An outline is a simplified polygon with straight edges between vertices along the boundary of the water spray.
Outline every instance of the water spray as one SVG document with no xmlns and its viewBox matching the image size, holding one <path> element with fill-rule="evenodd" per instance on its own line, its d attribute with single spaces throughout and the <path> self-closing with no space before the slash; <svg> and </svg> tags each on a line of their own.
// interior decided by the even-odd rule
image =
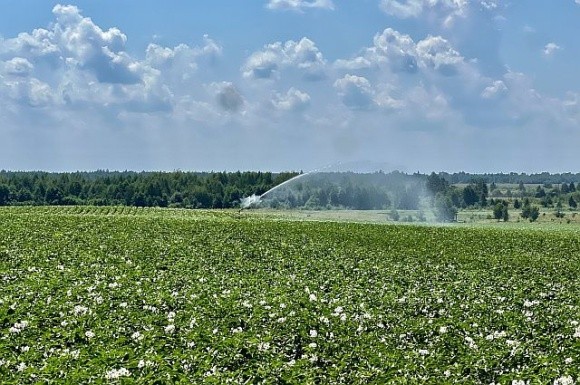
<svg viewBox="0 0 580 385">
<path fill-rule="evenodd" d="M 260 195 L 253 194 L 253 195 L 246 197 L 241 200 L 240 208 L 239 212 L 245 209 L 248 209 L 252 207 L 257 207 L 261 203 L 261 199 L 267 195 L 280 188 L 294 181 L 304 177 L 319 170 L 315 170 L 313 171 L 297 175 L 292 178 L 281 183 L 275 186 L 264 193 Z"/>
</svg>

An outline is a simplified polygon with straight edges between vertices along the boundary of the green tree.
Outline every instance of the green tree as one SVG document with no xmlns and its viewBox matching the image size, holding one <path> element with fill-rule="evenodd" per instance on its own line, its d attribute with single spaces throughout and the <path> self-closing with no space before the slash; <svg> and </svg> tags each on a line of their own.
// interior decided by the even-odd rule
<svg viewBox="0 0 580 385">
<path fill-rule="evenodd" d="M 498 220 L 498 221 L 503 219 L 505 223 L 509 219 L 508 206 L 507 202 L 503 201 L 500 201 L 495 204 L 493 208 L 493 212 L 494 218 Z"/>
<path fill-rule="evenodd" d="M 463 200 L 466 206 L 472 206 L 479 202 L 479 197 L 473 186 L 469 185 L 463 189 Z"/>
<path fill-rule="evenodd" d="M 532 222 L 536 221 L 539 216 L 539 209 L 537 206 L 533 206 L 531 209 L 530 216 L 530 221 Z"/>
<path fill-rule="evenodd" d="M 442 195 L 443 194 L 438 194 L 436 198 L 435 205 L 435 214 L 438 221 L 447 222 L 455 221 L 457 214 L 457 208 L 453 204 L 450 197 Z"/>
<path fill-rule="evenodd" d="M 436 174 L 436 173 L 432 172 L 427 178 L 426 185 L 427 190 L 434 196 L 440 193 L 445 193 L 449 187 L 449 183 L 443 177 Z"/>
<path fill-rule="evenodd" d="M 5 184 L 0 184 L 0 206 L 7 205 L 9 201 L 10 197 L 10 188 Z"/>
<path fill-rule="evenodd" d="M 522 210 L 521 217 L 525 219 L 529 219 L 532 223 L 533 222 L 539 217 L 539 208 L 536 206 L 532 206 L 529 199 L 527 198 L 526 198 L 522 207 Z"/>
</svg>

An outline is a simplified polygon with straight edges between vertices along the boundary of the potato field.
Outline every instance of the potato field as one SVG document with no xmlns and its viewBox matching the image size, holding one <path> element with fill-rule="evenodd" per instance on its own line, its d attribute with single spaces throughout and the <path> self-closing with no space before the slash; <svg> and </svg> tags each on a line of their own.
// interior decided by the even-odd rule
<svg viewBox="0 0 580 385">
<path fill-rule="evenodd" d="M 572 228 L 566 231 L 438 226 L 416 226 L 287 220 L 247 212 L 146 209 L 111 207 L 17 207 L 0 209 L 0 384 L 88 383 L 159 384 L 183 383 L 234 384 L 442 384 L 572 384 L 580 381 L 580 234 Z"/>
</svg>

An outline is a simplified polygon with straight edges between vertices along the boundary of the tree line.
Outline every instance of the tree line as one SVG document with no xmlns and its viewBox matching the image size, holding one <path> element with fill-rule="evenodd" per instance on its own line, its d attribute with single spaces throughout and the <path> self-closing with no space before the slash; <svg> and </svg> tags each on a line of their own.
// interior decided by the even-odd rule
<svg viewBox="0 0 580 385">
<path fill-rule="evenodd" d="M 120 205 L 146 207 L 209 208 L 228 208 L 237 206 L 241 198 L 253 194 L 261 194 L 273 187 L 297 175 L 296 172 L 273 173 L 267 172 L 215 172 L 205 173 L 183 172 L 112 172 L 106 171 L 63 173 L 31 172 L 18 172 L 0 171 L 0 205 Z"/>
</svg>

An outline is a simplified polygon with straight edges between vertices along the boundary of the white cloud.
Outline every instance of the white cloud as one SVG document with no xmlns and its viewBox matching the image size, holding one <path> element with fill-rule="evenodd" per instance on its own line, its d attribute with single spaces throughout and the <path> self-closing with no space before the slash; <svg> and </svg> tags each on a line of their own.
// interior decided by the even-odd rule
<svg viewBox="0 0 580 385">
<path fill-rule="evenodd" d="M 6 96 L 10 99 L 24 105 L 35 108 L 48 106 L 52 101 L 53 97 L 53 93 L 49 85 L 35 78 L 18 78 L 16 79 L 4 81 L 0 86 L 0 95 L 4 94 Z"/>
<path fill-rule="evenodd" d="M 425 65 L 433 68 L 445 74 L 453 74 L 456 70 L 458 66 L 464 62 L 464 58 L 453 48 L 449 42 L 440 36 L 428 36 L 427 38 L 418 42 L 416 48 L 419 57 Z"/>
<path fill-rule="evenodd" d="M 244 99 L 238 90 L 233 83 L 229 82 L 223 82 L 219 83 L 215 83 L 211 86 L 215 91 L 216 96 L 216 100 L 219 106 L 225 111 L 230 113 L 234 113 L 239 112 L 245 103 Z"/>
<path fill-rule="evenodd" d="M 340 60 L 334 63 L 336 68 L 343 69 L 381 68 L 385 65 L 394 73 L 404 72 L 409 73 L 416 73 L 422 69 L 433 69 L 445 75 L 452 75 L 458 72 L 460 68 L 465 65 L 465 61 L 459 52 L 455 50 L 449 42 L 440 36 L 429 36 L 415 43 L 409 35 L 403 34 L 388 27 L 381 34 L 377 34 L 374 38 L 372 47 L 364 49 L 362 55 L 349 60 Z"/>
<path fill-rule="evenodd" d="M 268 4 L 267 3 L 267 8 L 277 10 L 287 10 L 302 11 L 309 8 L 316 8 L 323 9 L 334 10 L 334 5 L 332 0 L 310 0 L 312 1 L 304 0 L 270 0 Z"/>
<path fill-rule="evenodd" d="M 558 51 L 562 49 L 560 46 L 552 42 L 551 42 L 547 44 L 546 44 L 543 49 L 543 54 L 546 56 L 551 56 L 557 52 Z"/>
<path fill-rule="evenodd" d="M 276 109 L 284 111 L 299 111 L 305 109 L 310 103 L 311 99 L 310 95 L 293 87 L 288 90 L 286 94 L 282 94 L 276 93 L 272 100 L 272 104 Z"/>
<path fill-rule="evenodd" d="M 446 27 L 452 27 L 457 19 L 465 19 L 472 13 L 478 12 L 479 8 L 490 12 L 495 12 L 499 10 L 501 3 L 497 0 L 381 0 L 379 7 L 384 12 L 392 16 L 403 19 L 414 18 L 425 18 L 426 21 L 431 22 L 435 21 Z"/>
<path fill-rule="evenodd" d="M 57 5 L 52 9 L 57 21 L 51 33 L 52 39 L 59 48 L 60 54 L 66 58 L 69 65 L 73 65 L 93 73 L 99 82 L 105 83 L 134 84 L 142 81 L 142 69 L 140 65 L 124 52 L 125 44 L 128 38 L 119 29 L 114 28 L 104 31 L 92 22 L 90 18 L 84 17 L 80 14 L 80 10 L 75 6 L 67 6 Z"/>
<path fill-rule="evenodd" d="M 9 75 L 20 76 L 27 76 L 31 74 L 33 70 L 34 66 L 27 59 L 19 57 L 15 57 L 4 63 L 4 72 Z"/>
<path fill-rule="evenodd" d="M 409 0 L 402 2 L 395 0 L 382 0 L 380 4 L 381 9 L 385 12 L 391 15 L 402 18 L 415 17 L 419 16 L 422 13 L 424 5 L 422 0 Z"/>
<path fill-rule="evenodd" d="M 347 106 L 354 109 L 363 110 L 371 108 L 375 104 L 374 99 L 375 94 L 367 78 L 348 74 L 342 78 L 337 80 L 334 84 L 335 87 L 338 91 L 343 103 Z"/>
<path fill-rule="evenodd" d="M 386 13 L 401 18 L 419 17 L 426 12 L 437 13 L 443 18 L 446 25 L 450 25 L 455 17 L 464 17 L 469 4 L 469 0 L 381 0 L 380 7 Z M 483 1 L 488 5 L 489 2 Z"/>
<path fill-rule="evenodd" d="M 117 28 L 102 29 L 89 18 L 83 16 L 76 6 L 57 5 L 52 9 L 55 20 L 48 29 L 37 28 L 31 33 L 22 33 L 11 39 L 0 39 L 0 64 L 0 74 L 7 76 L 3 88 L 4 94 L 9 96 L 12 101 L 25 105 L 40 106 L 52 104 L 61 108 L 82 109 L 92 107 L 99 109 L 141 112 L 170 111 L 177 103 L 177 99 L 193 93 L 190 84 L 194 81 L 199 63 L 212 67 L 221 56 L 222 48 L 208 36 L 204 36 L 204 44 L 198 48 L 182 44 L 170 49 L 153 43 L 148 46 L 144 59 L 134 58 L 126 52 L 127 36 Z"/>
<path fill-rule="evenodd" d="M 272 79 L 280 75 L 280 70 L 284 68 L 294 68 L 298 70 L 306 80 L 317 80 L 325 76 L 326 61 L 314 42 L 307 38 L 303 38 L 298 42 L 290 40 L 284 43 L 278 42 L 265 46 L 263 50 L 250 55 L 242 69 L 244 77 L 256 79 Z"/>
<path fill-rule="evenodd" d="M 496 80 L 489 86 L 488 86 L 482 91 L 481 96 L 486 99 L 490 99 L 502 94 L 506 92 L 507 88 L 504 82 L 500 80 Z"/>
</svg>

